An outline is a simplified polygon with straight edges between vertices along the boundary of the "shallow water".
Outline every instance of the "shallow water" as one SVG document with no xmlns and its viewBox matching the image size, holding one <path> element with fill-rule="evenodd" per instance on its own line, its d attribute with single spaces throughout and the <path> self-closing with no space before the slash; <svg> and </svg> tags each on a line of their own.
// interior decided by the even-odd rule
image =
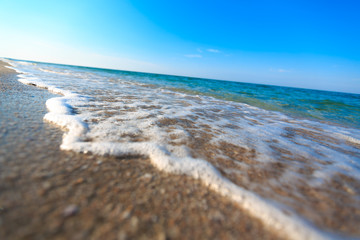
<svg viewBox="0 0 360 240">
<path fill-rule="evenodd" d="M 274 228 L 278 228 L 293 236 L 326 236 L 320 229 L 359 236 L 360 214 L 358 210 L 360 203 L 360 132 L 359 128 L 360 106 L 359 95 L 211 80 L 70 66 L 7 60 L 16 70 L 22 73 L 20 81 L 50 90 L 64 96 L 47 100 L 48 113 L 43 118 L 66 129 L 61 149 L 116 156 L 141 155 L 148 156 L 156 167 L 165 171 L 189 175 L 200 179 L 211 188 L 239 203 L 244 208 Z"/>
<path fill-rule="evenodd" d="M 315 90 L 276 86 L 238 82 L 224 81 L 167 75 L 104 69 L 90 68 L 48 64 L 44 71 L 60 71 L 64 74 L 76 70 L 80 72 L 88 71 L 93 73 L 97 73 L 103 76 L 107 75 L 113 77 L 140 83 L 149 84 L 162 88 L 190 94 L 210 96 L 219 99 L 249 104 L 258 107 L 268 110 L 273 110 L 281 112 L 294 117 L 306 118 L 314 120 L 320 120 L 360 128 L 360 94 L 355 94 Z"/>
</svg>

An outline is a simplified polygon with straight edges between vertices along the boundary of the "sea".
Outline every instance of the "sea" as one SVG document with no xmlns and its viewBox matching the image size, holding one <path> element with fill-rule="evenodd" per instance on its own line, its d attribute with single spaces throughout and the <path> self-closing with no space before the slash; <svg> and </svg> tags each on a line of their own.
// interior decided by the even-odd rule
<svg viewBox="0 0 360 240">
<path fill-rule="evenodd" d="M 263 221 L 264 225 L 293 239 L 318 239 L 360 237 L 360 131 L 360 94 L 355 94 L 207 79 L 168 75 L 74 66 L 7 59 L 2 59 L 19 73 L 19 82 L 35 86 L 59 95 L 46 101 L 48 111 L 43 120 L 56 125 L 64 131 L 62 144 L 58 147 L 65 151 L 74 151 L 79 153 L 121 157 L 138 156 L 145 157 L 159 170 L 175 174 L 188 175 L 203 182 L 204 187 L 234 201 L 245 211 Z"/>
</svg>

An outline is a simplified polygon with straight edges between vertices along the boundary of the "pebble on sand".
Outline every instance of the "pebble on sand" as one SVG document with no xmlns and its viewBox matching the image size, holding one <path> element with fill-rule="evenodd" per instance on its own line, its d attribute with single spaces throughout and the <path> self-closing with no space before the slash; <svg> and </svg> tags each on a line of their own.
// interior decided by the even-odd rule
<svg viewBox="0 0 360 240">
<path fill-rule="evenodd" d="M 73 216 L 77 214 L 79 210 L 79 207 L 73 204 L 72 204 L 70 205 L 69 205 L 64 209 L 63 214 L 64 217 L 68 217 Z"/>
</svg>

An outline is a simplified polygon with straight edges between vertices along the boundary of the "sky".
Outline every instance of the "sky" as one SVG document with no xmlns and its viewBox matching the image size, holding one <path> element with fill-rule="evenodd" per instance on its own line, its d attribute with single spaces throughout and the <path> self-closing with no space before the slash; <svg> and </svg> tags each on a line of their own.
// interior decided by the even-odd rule
<svg viewBox="0 0 360 240">
<path fill-rule="evenodd" d="M 347 92 L 360 93 L 360 1 L 336 0 L 321 1 L 295 0 L 264 1 L 184 0 L 75 0 L 0 0 L 0 57 L 126 70 L 208 78 L 225 80 Z"/>
</svg>

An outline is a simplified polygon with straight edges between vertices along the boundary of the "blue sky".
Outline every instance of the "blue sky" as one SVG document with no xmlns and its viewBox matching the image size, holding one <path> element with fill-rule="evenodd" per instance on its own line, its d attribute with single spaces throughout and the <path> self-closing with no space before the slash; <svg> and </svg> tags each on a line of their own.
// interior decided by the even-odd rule
<svg viewBox="0 0 360 240">
<path fill-rule="evenodd" d="M 53 1 L 45 0 L 0 0 L 0 57 L 4 57 L 109 68 L 190 76 L 287 86 L 360 93 L 360 1 L 305 1 L 237 1 L 141 0 L 124 0 L 120 1 L 102 0 Z"/>
</svg>

